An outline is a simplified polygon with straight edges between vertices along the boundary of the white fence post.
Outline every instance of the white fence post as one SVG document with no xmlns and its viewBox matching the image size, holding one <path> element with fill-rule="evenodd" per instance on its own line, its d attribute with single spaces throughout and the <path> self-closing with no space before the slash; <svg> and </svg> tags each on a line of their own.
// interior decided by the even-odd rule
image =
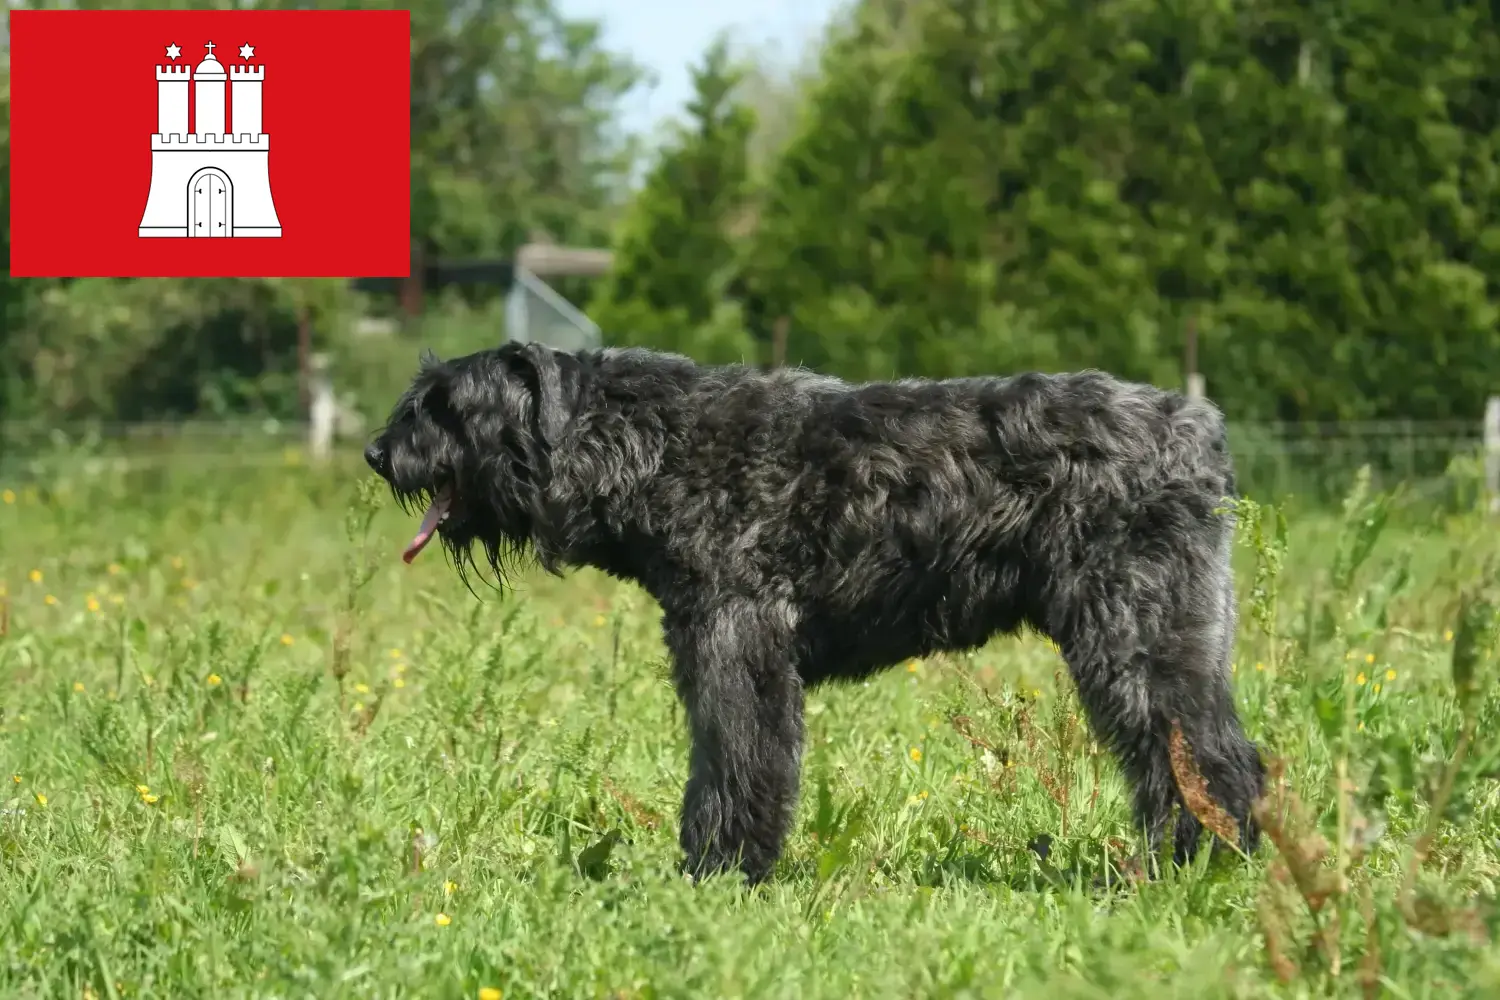
<svg viewBox="0 0 1500 1000">
<path fill-rule="evenodd" d="M 1486 408 L 1484 422 L 1484 439 L 1486 482 L 1490 512 L 1500 514 L 1500 395 L 1489 397 Z"/>
<path fill-rule="evenodd" d="M 327 354 L 318 353 L 310 359 L 311 385 L 311 396 L 309 414 L 309 452 L 315 462 L 325 462 L 331 453 L 337 415 L 337 404 L 328 370 L 329 362 Z"/>
</svg>

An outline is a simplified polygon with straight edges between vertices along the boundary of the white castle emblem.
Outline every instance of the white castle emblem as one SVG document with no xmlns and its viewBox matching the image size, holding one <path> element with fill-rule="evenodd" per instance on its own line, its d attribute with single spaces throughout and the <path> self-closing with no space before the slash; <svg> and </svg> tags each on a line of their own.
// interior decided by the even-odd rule
<svg viewBox="0 0 1500 1000">
<path fill-rule="evenodd" d="M 140 237 L 280 237 L 283 233 L 270 190 L 268 164 L 269 136 L 262 131 L 263 66 L 235 65 L 227 72 L 213 54 L 214 43 L 206 43 L 207 55 L 198 66 L 157 65 L 158 128 L 151 138 L 152 170 L 150 190 L 138 233 Z M 233 132 L 226 127 L 226 79 L 232 87 Z M 196 117 L 189 133 L 189 84 L 193 85 Z M 175 44 L 167 46 L 168 59 L 177 60 L 182 50 Z M 248 43 L 238 51 L 248 61 L 255 52 Z"/>
</svg>

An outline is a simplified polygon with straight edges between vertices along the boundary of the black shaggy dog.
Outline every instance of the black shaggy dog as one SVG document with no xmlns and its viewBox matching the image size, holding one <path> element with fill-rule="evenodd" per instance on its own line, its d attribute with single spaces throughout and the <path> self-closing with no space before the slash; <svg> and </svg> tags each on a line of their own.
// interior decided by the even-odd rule
<svg viewBox="0 0 1500 1000">
<path fill-rule="evenodd" d="M 365 458 L 405 505 L 420 500 L 428 509 L 407 561 L 436 534 L 463 568 L 477 544 L 501 579 L 512 557 L 532 553 L 549 572 L 586 564 L 639 583 L 659 602 L 676 685 L 690 721 L 692 750 L 680 832 L 688 872 L 700 876 L 738 865 L 753 882 L 772 871 L 793 813 L 803 746 L 803 689 L 826 680 L 862 678 L 911 657 L 977 646 L 1028 624 L 1058 642 L 1097 734 L 1115 751 L 1134 789 L 1137 816 L 1157 854 L 1178 792 L 1169 761 L 1170 726 L 1178 721 L 1213 796 L 1239 823 L 1246 851 L 1259 840 L 1249 809 L 1262 790 L 1263 767 L 1235 714 L 1228 676 L 1236 616 L 1230 569 L 1232 522 L 1216 508 L 1235 491 L 1221 415 L 1208 404 L 1094 372 L 853 385 L 801 371 L 701 366 L 680 356 L 631 349 L 563 353 L 541 346 L 508 344 L 444 363 L 429 357 Z M 1184 808 L 1174 829 L 1177 861 L 1195 852 L 1200 825 Z"/>
</svg>

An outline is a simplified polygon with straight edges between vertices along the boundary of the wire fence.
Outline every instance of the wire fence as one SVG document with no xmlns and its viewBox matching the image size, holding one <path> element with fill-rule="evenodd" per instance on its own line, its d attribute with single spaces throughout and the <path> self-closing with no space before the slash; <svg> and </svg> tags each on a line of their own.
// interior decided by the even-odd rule
<svg viewBox="0 0 1500 1000">
<path fill-rule="evenodd" d="M 514 279 L 506 299 L 506 331 L 509 339 L 525 343 L 539 343 L 567 351 L 598 347 L 601 339 L 598 326 L 548 284 L 525 268 L 518 266 L 514 270 Z"/>
<path fill-rule="evenodd" d="M 1377 486 L 1387 488 L 1400 484 L 1407 495 L 1441 500 L 1484 492 L 1486 448 L 1480 424 L 1467 422 L 1382 421 L 1317 424 L 1232 422 L 1229 435 L 1240 492 L 1266 500 L 1295 496 L 1314 503 L 1335 502 L 1345 494 L 1359 469 L 1367 465 Z M 0 428 L 0 479 L 43 484 L 57 476 L 124 474 L 144 469 L 245 470 L 307 463 L 308 426 L 299 422 L 243 420 L 74 425 L 46 427 L 13 423 Z M 364 440 L 343 439 L 335 443 L 336 467 L 346 468 L 344 460 L 358 455 Z"/>
</svg>

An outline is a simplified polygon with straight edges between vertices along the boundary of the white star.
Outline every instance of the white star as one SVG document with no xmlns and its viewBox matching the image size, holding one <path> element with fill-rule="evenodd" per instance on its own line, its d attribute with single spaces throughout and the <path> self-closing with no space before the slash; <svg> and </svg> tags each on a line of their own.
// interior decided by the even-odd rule
<svg viewBox="0 0 1500 1000">
<path fill-rule="evenodd" d="M 174 43 L 167 46 L 166 49 L 166 53 L 169 59 L 174 60 L 180 58 L 181 48 Z"/>
<path fill-rule="evenodd" d="M 254 47 L 247 43 L 240 46 L 239 53 L 242 59 L 248 60 L 252 58 L 254 54 Z"/>
</svg>

